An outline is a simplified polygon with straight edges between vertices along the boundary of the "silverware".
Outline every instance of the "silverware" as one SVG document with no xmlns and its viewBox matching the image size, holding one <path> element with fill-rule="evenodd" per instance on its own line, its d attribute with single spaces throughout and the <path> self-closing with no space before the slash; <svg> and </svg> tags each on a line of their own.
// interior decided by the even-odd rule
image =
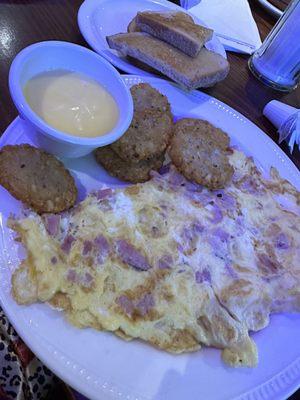
<svg viewBox="0 0 300 400">
<path fill-rule="evenodd" d="M 270 14 L 277 18 L 279 18 L 282 14 L 283 12 L 269 2 L 270 1 L 264 0 L 257 0 L 263 8 L 267 10 Z"/>
<path fill-rule="evenodd" d="M 220 38 L 222 38 L 228 41 L 229 42 L 235 43 L 242 46 L 249 48 L 252 52 L 253 51 L 256 49 L 256 46 L 253 45 L 235 38 L 227 36 L 223 34 L 221 34 L 217 32 L 215 32 L 215 35 Z"/>
</svg>

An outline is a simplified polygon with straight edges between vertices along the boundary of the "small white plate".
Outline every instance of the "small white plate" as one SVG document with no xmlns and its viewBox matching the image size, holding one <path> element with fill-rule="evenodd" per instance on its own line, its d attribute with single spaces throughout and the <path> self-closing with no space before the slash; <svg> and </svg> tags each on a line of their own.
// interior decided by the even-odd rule
<svg viewBox="0 0 300 400">
<path fill-rule="evenodd" d="M 154 348 L 137 340 L 126 342 L 110 333 L 101 332 L 91 329 L 77 329 L 66 322 L 62 313 L 52 309 L 45 304 L 34 304 L 30 306 L 18 306 L 10 294 L 12 272 L 17 266 L 20 260 L 17 244 L 13 240 L 12 234 L 6 227 L 6 220 L 10 212 L 17 213 L 22 205 L 0 186 L 0 302 L 6 314 L 20 335 L 37 356 L 55 373 L 65 381 L 90 399 L 101 400 L 202 400 L 272 400 L 285 399 L 300 386 L 300 315 L 281 314 L 272 316 L 268 327 L 252 336 L 258 347 L 259 355 L 259 365 L 252 369 L 234 369 L 222 364 L 220 350 L 206 348 L 192 354 L 172 355 Z M 183 92 L 174 85 L 160 79 L 131 76 L 123 76 L 128 86 L 142 82 L 148 82 L 168 97 L 175 117 L 191 116 L 206 119 L 230 134 L 231 141 L 254 158 L 262 172 L 267 174 L 271 165 L 275 166 L 281 174 L 299 189 L 300 185 L 300 173 L 294 165 L 275 143 L 256 126 L 236 111 L 206 94 L 196 91 L 189 93 Z M 87 192 L 104 184 L 118 186 L 122 183 L 109 176 L 90 155 L 80 159 L 65 161 L 65 165 L 69 168 L 75 177 L 82 197 Z M 18 117 L 6 131 L 0 140 L 0 147 L 6 144 L 32 143 L 35 139 L 34 134 Z"/>
<path fill-rule="evenodd" d="M 205 25 L 205 20 L 204 22 L 192 15 L 182 8 L 166 0 L 85 0 L 81 6 L 78 13 L 78 22 L 80 30 L 85 39 L 92 48 L 115 66 L 123 71 L 132 74 L 138 74 L 144 76 L 152 76 L 154 75 L 137 67 L 128 62 L 126 58 L 122 56 L 116 51 L 109 48 L 106 39 L 107 36 L 119 33 L 127 32 L 127 27 L 129 23 L 137 13 L 139 11 L 149 10 L 156 11 L 178 10 L 187 13 L 192 16 L 196 23 Z M 223 46 L 215 35 L 205 46 L 210 50 L 216 52 L 226 58 L 226 53 Z"/>
</svg>

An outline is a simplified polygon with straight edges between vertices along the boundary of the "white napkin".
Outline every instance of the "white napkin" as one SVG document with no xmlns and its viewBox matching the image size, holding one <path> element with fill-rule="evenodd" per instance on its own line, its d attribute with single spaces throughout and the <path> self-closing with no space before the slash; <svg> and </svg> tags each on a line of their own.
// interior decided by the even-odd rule
<svg viewBox="0 0 300 400">
<path fill-rule="evenodd" d="M 214 30 L 219 39 L 227 50 L 237 52 L 251 54 L 262 45 L 258 29 L 253 17 L 247 0 L 201 0 L 201 2 L 188 10 L 193 14 L 204 21 L 208 26 Z M 185 2 L 192 5 L 195 4 L 195 1 Z"/>
<path fill-rule="evenodd" d="M 279 142 L 286 141 L 292 154 L 295 144 L 300 148 L 300 109 L 291 106 L 276 100 L 273 100 L 266 104 L 263 110 L 263 115 L 277 128 L 279 136 L 278 140 Z"/>
<path fill-rule="evenodd" d="M 293 152 L 294 146 L 296 144 L 300 150 L 300 110 L 299 110 L 293 114 L 280 126 L 278 130 L 279 138 L 279 143 L 280 143 L 284 140 L 287 142 L 291 153 Z"/>
</svg>

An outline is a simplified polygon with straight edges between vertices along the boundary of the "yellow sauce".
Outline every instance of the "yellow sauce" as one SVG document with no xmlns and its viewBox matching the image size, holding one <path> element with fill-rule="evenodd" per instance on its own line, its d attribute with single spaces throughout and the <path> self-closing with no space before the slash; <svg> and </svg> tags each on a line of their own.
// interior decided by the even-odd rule
<svg viewBox="0 0 300 400">
<path fill-rule="evenodd" d="M 24 89 L 24 94 L 27 101 L 33 111 L 37 114 L 48 124 L 56 129 L 74 136 L 85 137 L 95 137 L 103 135 L 111 130 L 117 123 L 119 113 L 117 105 L 113 97 L 98 83 L 87 76 L 78 73 L 62 70 L 56 70 L 43 73 L 34 77 L 27 82 Z"/>
</svg>

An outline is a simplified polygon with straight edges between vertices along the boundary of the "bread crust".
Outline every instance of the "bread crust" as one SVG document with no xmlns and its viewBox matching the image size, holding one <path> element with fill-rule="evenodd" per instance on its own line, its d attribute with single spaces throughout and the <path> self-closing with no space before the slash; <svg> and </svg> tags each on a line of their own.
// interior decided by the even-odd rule
<svg viewBox="0 0 300 400">
<path fill-rule="evenodd" d="M 226 78 L 229 71 L 229 64 L 227 60 L 220 55 L 210 51 L 203 47 L 195 58 L 190 57 L 174 47 L 164 42 L 145 33 L 140 32 L 119 34 L 106 37 L 110 47 L 121 52 L 125 56 L 130 56 L 146 64 L 160 72 L 179 84 L 184 88 L 190 90 L 200 87 L 209 87 Z"/>
<path fill-rule="evenodd" d="M 184 12 L 152 12 L 146 11 L 144 12 L 138 12 L 136 17 L 135 26 L 131 26 L 139 31 L 145 32 L 166 42 L 192 57 L 196 57 L 201 49 L 207 41 L 211 39 L 213 34 L 212 30 L 194 23 L 193 18 Z"/>
<path fill-rule="evenodd" d="M 136 15 L 130 22 L 128 25 L 127 30 L 128 33 L 136 32 L 140 32 L 141 31 L 138 27 L 136 23 Z"/>
</svg>

